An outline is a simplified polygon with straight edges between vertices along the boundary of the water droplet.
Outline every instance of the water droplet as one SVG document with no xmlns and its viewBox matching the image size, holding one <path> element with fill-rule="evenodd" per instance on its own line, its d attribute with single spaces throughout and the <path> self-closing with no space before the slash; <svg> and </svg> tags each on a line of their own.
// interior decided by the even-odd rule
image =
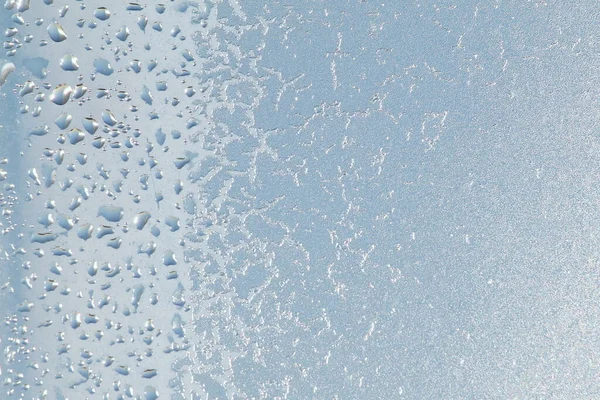
<svg viewBox="0 0 600 400">
<path fill-rule="evenodd" d="M 95 148 L 100 149 L 104 146 L 106 141 L 104 138 L 100 137 L 95 137 L 92 142 L 92 144 Z"/>
<path fill-rule="evenodd" d="M 38 222 L 46 228 L 47 228 L 55 222 L 54 219 L 53 215 L 50 213 L 48 213 L 43 215 L 38 218 Z"/>
<path fill-rule="evenodd" d="M 183 157 L 177 157 L 174 162 L 175 165 L 177 169 L 181 169 L 182 168 L 190 162 L 190 161 L 189 157 L 185 156 Z"/>
<path fill-rule="evenodd" d="M 142 230 L 144 228 L 151 216 L 149 212 L 143 211 L 136 215 L 133 222 L 134 224 L 138 230 Z"/>
<path fill-rule="evenodd" d="M 98 228 L 96 237 L 99 239 L 107 235 L 115 233 L 114 232 L 114 230 L 111 226 L 103 225 Z"/>
<path fill-rule="evenodd" d="M 141 99 L 149 105 L 152 105 L 153 101 L 152 95 L 150 91 L 146 85 L 144 85 L 140 94 Z"/>
<path fill-rule="evenodd" d="M 184 57 L 186 61 L 190 62 L 194 61 L 194 57 L 193 56 L 189 50 L 182 50 L 181 54 L 182 54 L 183 58 Z"/>
<path fill-rule="evenodd" d="M 71 114 L 67 113 L 64 113 L 60 115 L 60 116 L 56 118 L 55 123 L 61 130 L 68 128 L 73 118 Z"/>
<path fill-rule="evenodd" d="M 138 3 L 130 2 L 127 7 L 127 11 L 140 11 L 144 8 Z"/>
<path fill-rule="evenodd" d="M 47 243 L 53 241 L 57 238 L 58 238 L 58 234 L 57 233 L 47 232 L 43 232 L 39 233 L 33 233 L 31 236 L 31 242 L 34 243 L 40 243 L 42 244 Z"/>
<path fill-rule="evenodd" d="M 150 379 L 156 376 L 157 375 L 157 371 L 154 369 L 147 369 L 143 371 L 142 377 L 146 379 Z"/>
<path fill-rule="evenodd" d="M 88 223 L 88 224 L 83 225 L 78 229 L 77 234 L 80 238 L 87 241 L 92 235 L 94 229 L 92 225 Z"/>
<path fill-rule="evenodd" d="M 68 85 L 63 84 L 56 87 L 53 91 L 50 96 L 50 100 L 55 104 L 62 106 L 68 102 L 70 97 L 74 90 Z"/>
<path fill-rule="evenodd" d="M 38 136 L 43 136 L 47 134 L 49 132 L 50 128 L 48 125 L 44 125 L 32 129 L 31 131 L 30 129 L 29 135 Z"/>
<path fill-rule="evenodd" d="M 68 230 L 72 229 L 74 225 L 74 221 L 70 218 L 69 218 L 62 214 L 59 214 L 57 218 L 57 222 L 59 226 L 66 230 Z"/>
<path fill-rule="evenodd" d="M 117 121 L 114 115 L 110 110 L 107 109 L 102 112 L 102 118 L 105 124 L 110 125 L 108 126 L 113 126 L 117 124 Z"/>
<path fill-rule="evenodd" d="M 105 7 L 98 7 L 94 12 L 94 16 L 98 19 L 102 21 L 104 21 L 110 18 L 111 14 L 111 12 Z"/>
<path fill-rule="evenodd" d="M 25 22 L 21 13 L 15 13 L 17 14 L 13 14 L 11 18 L 13 22 L 14 22 L 20 25 L 24 25 L 25 23 Z"/>
<path fill-rule="evenodd" d="M 17 3 L 17 10 L 20 12 L 22 12 L 26 11 L 30 9 L 30 0 L 19 0 Z"/>
<path fill-rule="evenodd" d="M 120 40 L 122 41 L 126 41 L 130 34 L 128 27 L 124 25 L 125 26 L 122 26 L 120 30 L 116 33 L 116 37 Z"/>
<path fill-rule="evenodd" d="M 77 161 L 81 164 L 79 165 L 85 165 L 87 162 L 87 155 L 83 153 L 80 153 L 76 155 L 76 157 Z"/>
<path fill-rule="evenodd" d="M 175 232 L 175 231 L 179 230 L 180 227 L 179 218 L 172 216 L 168 216 L 165 220 L 165 224 L 170 227 L 171 232 Z"/>
<path fill-rule="evenodd" d="M 5 31 L 5 37 L 8 38 L 15 36 L 18 32 L 18 29 L 13 27 L 14 28 L 7 28 Z M 6 42 L 9 43 L 11 42 Z M 6 45 L 9 46 L 11 45 Z"/>
<path fill-rule="evenodd" d="M 98 212 L 98 216 L 104 217 L 107 221 L 112 222 L 118 222 L 122 219 L 123 215 L 123 208 L 116 206 L 100 206 Z"/>
<path fill-rule="evenodd" d="M 74 145 L 84 140 L 85 139 L 85 135 L 84 134 L 81 130 L 77 128 L 74 128 L 69 131 L 68 135 L 69 141 L 70 144 Z"/>
<path fill-rule="evenodd" d="M 156 83 L 156 89 L 159 91 L 166 91 L 168 87 L 166 81 L 160 81 Z"/>
<path fill-rule="evenodd" d="M 145 16 L 140 16 L 137 21 L 137 24 L 142 31 L 144 32 L 148 22 L 148 18 Z"/>
<path fill-rule="evenodd" d="M 178 277 L 178 272 L 176 271 L 169 271 L 169 273 L 167 275 L 167 280 L 171 280 L 179 278 Z"/>
<path fill-rule="evenodd" d="M 159 393 L 157 389 L 151 386 L 147 386 L 144 388 L 144 392 L 145 400 L 157 400 L 159 397 Z"/>
<path fill-rule="evenodd" d="M 94 119 L 90 117 L 85 117 L 82 123 L 83 128 L 84 128 L 88 133 L 93 134 L 95 133 L 99 126 L 95 119 Z"/>
<path fill-rule="evenodd" d="M 64 5 L 64 6 L 60 8 L 59 12 L 59 16 L 62 18 L 64 18 L 67 13 L 69 9 L 69 7 L 68 5 Z"/>
<path fill-rule="evenodd" d="M 122 365 L 115 367 L 115 371 L 120 374 L 125 376 L 129 375 L 130 371 L 130 367 Z"/>
<path fill-rule="evenodd" d="M 135 73 L 139 73 L 141 70 L 141 64 L 139 60 L 135 59 L 131 61 L 130 64 L 131 67 Z"/>
<path fill-rule="evenodd" d="M 0 86 L 1 86 L 5 83 L 7 78 L 11 73 L 15 71 L 16 67 L 15 66 L 12 62 L 9 62 L 4 64 L 0 70 Z"/>
<path fill-rule="evenodd" d="M 122 239 L 120 238 L 112 238 L 108 241 L 107 246 L 115 249 L 119 249 L 122 243 Z"/>
<path fill-rule="evenodd" d="M 75 56 L 71 54 L 66 54 L 61 58 L 60 63 L 61 68 L 66 71 L 75 71 L 79 69 L 78 58 Z"/>
<path fill-rule="evenodd" d="M 190 129 L 198 125 L 199 121 L 195 118 L 191 117 L 193 118 L 189 118 L 186 122 L 186 128 L 189 129 Z"/>
<path fill-rule="evenodd" d="M 22 97 L 33 92 L 35 85 L 32 81 L 26 81 L 23 85 L 22 89 L 19 91 L 19 95 Z"/>
<path fill-rule="evenodd" d="M 73 95 L 75 99 L 78 99 L 84 96 L 88 89 L 85 85 L 81 84 L 77 84 Z"/>
<path fill-rule="evenodd" d="M 176 265 L 177 263 L 177 261 L 173 251 L 169 250 L 166 250 L 163 256 L 163 264 L 166 266 Z"/>
<path fill-rule="evenodd" d="M 187 97 L 191 97 L 195 95 L 196 92 L 192 86 L 187 86 L 184 92 L 185 93 Z"/>
<path fill-rule="evenodd" d="M 93 64 L 97 73 L 107 76 L 111 75 L 114 71 L 108 60 L 102 58 L 98 58 L 97 60 L 96 58 Z"/>
<path fill-rule="evenodd" d="M 48 25 L 47 30 L 49 37 L 55 42 L 61 42 L 67 39 L 67 36 L 63 28 L 58 22 L 54 21 Z"/>
</svg>

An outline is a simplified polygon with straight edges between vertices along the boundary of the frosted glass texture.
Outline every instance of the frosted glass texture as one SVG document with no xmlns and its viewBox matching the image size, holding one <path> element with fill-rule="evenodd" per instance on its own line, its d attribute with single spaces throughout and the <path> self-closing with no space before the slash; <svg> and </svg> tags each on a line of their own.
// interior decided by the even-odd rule
<svg viewBox="0 0 600 400">
<path fill-rule="evenodd" d="M 599 236 L 598 112 L 599 2 L 489 1 L 256 1 L 216 0 L 147 2 L 52 0 L 6 0 L 0 15 L 4 43 L 0 71 L 0 295 L 2 313 L 0 399 L 438 399 L 535 398 L 578 399 L 599 397 L 598 304 Z"/>
</svg>

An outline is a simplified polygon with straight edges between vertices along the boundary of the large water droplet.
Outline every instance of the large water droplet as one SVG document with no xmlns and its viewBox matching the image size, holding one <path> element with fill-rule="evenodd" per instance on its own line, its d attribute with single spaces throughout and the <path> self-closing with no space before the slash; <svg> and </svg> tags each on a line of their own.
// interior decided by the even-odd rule
<svg viewBox="0 0 600 400">
<path fill-rule="evenodd" d="M 58 22 L 54 21 L 48 25 L 47 30 L 49 37 L 55 42 L 61 42 L 67 39 L 67 36 L 63 28 Z"/>
<path fill-rule="evenodd" d="M 118 206 L 114 206 L 100 206 L 98 212 L 98 216 L 104 217 L 107 221 L 112 222 L 118 222 L 122 219 L 123 215 L 123 208 Z"/>
<path fill-rule="evenodd" d="M 66 71 L 75 71 L 79 69 L 79 66 L 77 57 L 71 54 L 66 54 L 61 58 L 60 63 L 61 68 Z"/>
<path fill-rule="evenodd" d="M 105 59 L 101 58 L 99 58 L 94 61 L 94 66 L 97 72 L 103 75 L 107 76 L 111 75 L 114 71 L 109 61 Z"/>
<path fill-rule="evenodd" d="M 10 73 L 14 72 L 16 68 L 14 64 L 10 62 L 4 64 L 0 70 L 0 86 L 1 86 L 5 83 L 7 78 L 10 74 Z"/>
<path fill-rule="evenodd" d="M 110 10 L 105 7 L 98 7 L 94 12 L 94 16 L 98 19 L 102 21 L 104 21 L 110 18 L 111 14 Z"/>
<path fill-rule="evenodd" d="M 157 400 L 159 397 L 159 393 L 157 389 L 151 386 L 146 386 L 144 390 L 144 392 L 145 400 Z"/>
<path fill-rule="evenodd" d="M 150 218 L 151 216 L 149 212 L 143 211 L 136 215 L 133 222 L 136 227 L 138 230 L 142 230 Z"/>
<path fill-rule="evenodd" d="M 56 87 L 53 91 L 50 96 L 50 100 L 54 103 L 58 105 L 63 105 L 68 102 L 70 97 L 74 90 L 68 85 L 63 84 Z"/>
<path fill-rule="evenodd" d="M 73 118 L 70 113 L 63 113 L 58 117 L 56 118 L 55 123 L 61 130 L 68 128 Z"/>
</svg>

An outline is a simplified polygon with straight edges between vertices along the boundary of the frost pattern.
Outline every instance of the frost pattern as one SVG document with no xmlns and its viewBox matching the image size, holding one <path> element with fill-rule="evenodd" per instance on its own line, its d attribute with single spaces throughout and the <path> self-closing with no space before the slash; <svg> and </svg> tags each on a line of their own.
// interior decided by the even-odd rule
<svg viewBox="0 0 600 400">
<path fill-rule="evenodd" d="M 593 338 L 596 314 L 590 295 L 598 258 L 595 213 L 597 178 L 588 169 L 597 152 L 596 92 L 589 66 L 597 64 L 595 2 L 583 2 L 578 10 L 542 2 L 434 5 L 417 2 L 382 4 L 363 1 L 269 3 L 182 0 L 159 3 L 6 0 L 3 16 L 6 55 L 0 66 L 2 98 L 0 145 L 2 296 L 6 312 L 2 343 L 2 398 L 67 399 L 335 398 L 590 397 L 598 389 L 585 365 L 595 365 L 599 359 Z"/>
</svg>

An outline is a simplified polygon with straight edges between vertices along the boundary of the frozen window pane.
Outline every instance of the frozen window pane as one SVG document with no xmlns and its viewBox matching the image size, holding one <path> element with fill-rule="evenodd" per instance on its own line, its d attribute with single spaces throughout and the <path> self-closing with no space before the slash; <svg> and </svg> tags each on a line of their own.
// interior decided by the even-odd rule
<svg viewBox="0 0 600 400">
<path fill-rule="evenodd" d="M 2 399 L 263 399 L 584 398 L 598 398 L 595 294 L 598 264 L 597 175 L 593 161 L 598 153 L 597 82 L 597 2 L 560 3 L 503 1 L 430 3 L 349 1 L 239 2 L 235 0 L 142 2 L 42 0 L 6 0 L 0 18 L 4 41 L 0 70 L 0 294 L 4 324 L 0 327 Z"/>
</svg>

